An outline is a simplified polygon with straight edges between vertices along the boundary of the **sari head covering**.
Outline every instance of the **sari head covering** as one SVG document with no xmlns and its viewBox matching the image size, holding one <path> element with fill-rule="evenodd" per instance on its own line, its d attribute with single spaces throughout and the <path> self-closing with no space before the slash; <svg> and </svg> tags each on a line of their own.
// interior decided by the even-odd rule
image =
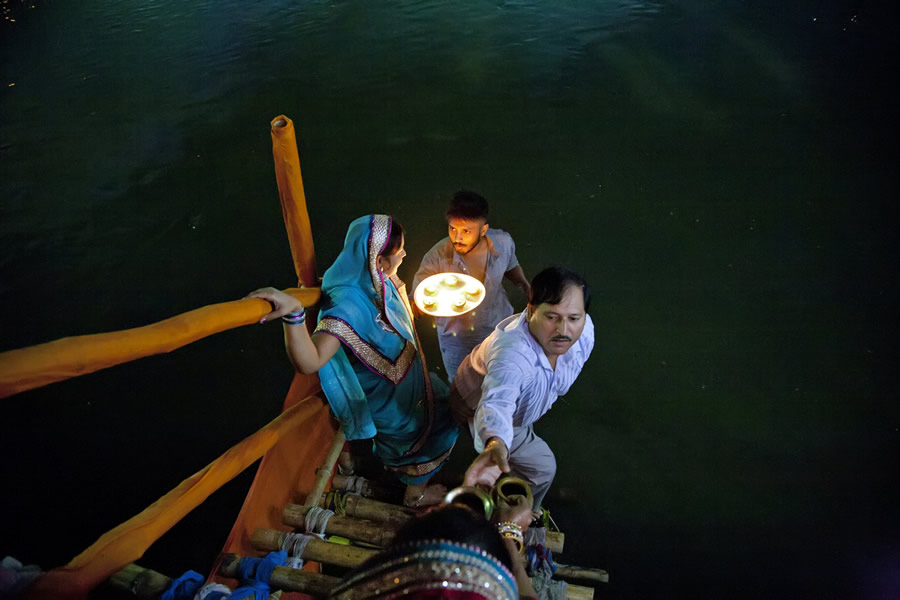
<svg viewBox="0 0 900 600">
<path fill-rule="evenodd" d="M 323 302 L 316 334 L 325 333 L 340 339 L 343 347 L 319 371 L 320 381 L 333 411 L 342 424 L 347 440 L 375 438 L 375 453 L 386 466 L 400 473 L 407 483 L 415 483 L 434 472 L 449 454 L 458 433 L 454 428 L 440 422 L 433 435 L 435 412 L 433 382 L 421 357 L 408 299 L 400 290 L 406 286 L 395 276 L 388 278 L 378 269 L 377 259 L 387 246 L 393 221 L 388 215 L 368 215 L 354 220 L 349 226 L 342 251 L 323 277 Z"/>
<path fill-rule="evenodd" d="M 364 564 L 333 589 L 329 597 L 333 600 L 356 600 L 406 598 L 451 598 L 459 600 L 517 600 L 518 592 L 514 577 L 508 568 L 486 551 L 475 546 L 444 540 L 429 540 L 401 545 L 386 550 Z"/>
</svg>

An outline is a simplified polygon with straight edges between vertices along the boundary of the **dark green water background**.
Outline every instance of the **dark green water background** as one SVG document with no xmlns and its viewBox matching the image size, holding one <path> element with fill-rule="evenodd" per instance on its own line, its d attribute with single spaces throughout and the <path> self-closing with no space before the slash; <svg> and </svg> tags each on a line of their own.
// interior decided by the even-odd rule
<svg viewBox="0 0 900 600">
<path fill-rule="evenodd" d="M 0 349 L 147 324 L 203 305 L 241 297 L 258 286 L 295 283 L 277 197 L 267 123 L 282 112 L 294 119 L 321 268 L 338 253 L 348 221 L 367 212 L 390 212 L 406 224 L 408 257 L 399 273 L 409 281 L 423 252 L 445 233 L 441 214 L 450 192 L 467 185 L 490 199 L 493 225 L 512 232 L 527 275 L 553 262 L 583 271 L 595 288 L 596 349 L 577 384 L 538 425 L 561 463 L 548 503 L 567 537 L 566 562 L 607 568 L 613 580 L 597 590 L 597 598 L 892 598 L 900 589 L 897 459 L 900 443 L 893 323 L 898 299 L 891 120 L 887 83 L 897 75 L 887 58 L 897 27 L 871 2 L 558 2 L 171 2 L 9 0 L 3 9 L 0 96 Z M 227 332 L 174 352 L 2 400 L 0 552 L 47 567 L 59 565 L 276 415 L 292 376 L 276 325 Z M 140 563 L 172 575 L 210 568 L 253 474 L 231 483 L 153 546 Z M 440 364 L 433 333 L 422 323 L 433 365 Z"/>
</svg>

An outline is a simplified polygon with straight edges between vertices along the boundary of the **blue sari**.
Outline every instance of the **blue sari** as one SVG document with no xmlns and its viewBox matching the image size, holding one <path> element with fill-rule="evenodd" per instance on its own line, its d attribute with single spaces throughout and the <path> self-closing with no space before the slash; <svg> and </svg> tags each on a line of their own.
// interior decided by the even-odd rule
<svg viewBox="0 0 900 600">
<path fill-rule="evenodd" d="M 386 246 L 391 231 L 391 218 L 385 215 L 369 215 L 354 220 L 349 227 L 342 252 L 323 276 L 323 304 L 315 334 L 330 334 L 341 342 L 341 347 L 319 372 L 320 381 L 331 408 L 341 423 L 348 440 L 373 438 L 373 453 L 406 484 L 416 484 L 426 480 L 440 468 L 449 456 L 459 431 L 449 412 L 446 385 L 428 372 L 421 352 L 403 282 L 396 277 L 386 278 L 377 268 L 376 259 Z"/>
</svg>

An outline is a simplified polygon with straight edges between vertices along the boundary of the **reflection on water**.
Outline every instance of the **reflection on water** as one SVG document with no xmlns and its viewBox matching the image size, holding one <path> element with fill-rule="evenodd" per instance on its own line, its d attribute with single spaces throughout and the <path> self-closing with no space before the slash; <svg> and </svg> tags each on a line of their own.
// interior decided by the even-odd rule
<svg viewBox="0 0 900 600">
<path fill-rule="evenodd" d="M 594 309 L 599 345 L 574 389 L 538 426 L 559 457 L 558 479 L 548 499 L 555 518 L 570 533 L 565 562 L 610 569 L 609 597 L 670 597 L 701 590 L 731 596 L 810 596 L 829 580 L 830 592 L 882 585 L 898 489 L 884 462 L 897 453 L 896 408 L 888 408 L 886 312 L 897 300 L 889 206 L 882 78 L 887 71 L 880 15 L 861 3 L 566 2 L 401 2 L 383 6 L 354 2 L 118 2 L 4 2 L 0 139 L 0 342 L 3 350 L 65 336 L 137 326 L 271 284 L 294 283 L 272 170 L 268 120 L 283 112 L 295 120 L 321 271 L 338 252 L 347 222 L 365 212 L 391 212 L 406 225 L 408 257 L 399 274 L 409 280 L 421 255 L 447 231 L 441 217 L 446 199 L 458 187 L 476 188 L 491 200 L 492 224 L 511 232 L 528 276 L 555 261 L 582 271 L 599 291 Z M 7 457 L 1 476 L 19 491 L 6 495 L 0 535 L 2 551 L 49 567 L 67 560 L 109 527 L 130 516 L 276 414 L 291 376 L 277 328 L 243 328 L 177 352 L 8 399 L 0 436 Z M 172 575 L 209 564 L 250 479 L 224 491 L 150 550 L 144 563 Z M 83 520 L 54 518 L 61 493 Z M 439 368 L 433 332 L 422 322 L 426 351 Z M 68 533 L 51 549 L 36 542 L 64 529 Z M 140 473 L 123 486 L 117 472 Z"/>
</svg>

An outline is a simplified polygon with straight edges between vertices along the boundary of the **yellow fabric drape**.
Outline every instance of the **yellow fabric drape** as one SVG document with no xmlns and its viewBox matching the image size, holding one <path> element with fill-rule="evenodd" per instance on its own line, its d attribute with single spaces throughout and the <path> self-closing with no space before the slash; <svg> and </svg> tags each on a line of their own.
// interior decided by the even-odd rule
<svg viewBox="0 0 900 600">
<path fill-rule="evenodd" d="M 0 353 L 0 398 L 144 357 L 170 351 L 213 334 L 236 327 L 255 323 L 271 311 L 271 306 L 262 299 L 243 299 L 203 307 L 154 324 L 121 331 L 65 338 L 27 348 Z M 292 288 L 285 291 L 299 299 L 304 306 L 317 304 L 321 293 L 319 288 Z"/>
<path fill-rule="evenodd" d="M 298 285 L 309 287 L 318 285 L 316 277 L 316 265 L 313 241 L 303 185 L 293 122 L 283 114 L 271 120 L 271 134 L 273 145 L 273 154 L 276 176 L 282 208 L 284 221 L 298 278 Z"/>
<path fill-rule="evenodd" d="M 316 397 L 310 396 L 286 410 L 270 423 L 229 450 L 136 516 L 101 536 L 95 543 L 65 566 L 47 572 L 28 588 L 26 597 L 33 600 L 51 598 L 70 600 L 85 598 L 90 591 L 124 566 L 140 558 L 149 546 L 212 493 L 253 463 L 284 437 L 302 426 L 308 426 L 313 419 L 327 412 L 327 407 Z"/>
</svg>

